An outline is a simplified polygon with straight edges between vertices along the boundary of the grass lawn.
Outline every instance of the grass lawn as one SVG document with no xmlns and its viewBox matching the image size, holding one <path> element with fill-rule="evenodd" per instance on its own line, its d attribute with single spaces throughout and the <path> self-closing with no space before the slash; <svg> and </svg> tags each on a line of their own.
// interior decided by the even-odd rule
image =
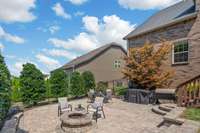
<svg viewBox="0 0 200 133">
<path fill-rule="evenodd" d="M 184 118 L 192 120 L 199 121 L 200 123 L 200 108 L 188 108 L 184 111 L 183 116 Z M 199 133 L 200 133 L 200 131 L 198 132 Z"/>
</svg>

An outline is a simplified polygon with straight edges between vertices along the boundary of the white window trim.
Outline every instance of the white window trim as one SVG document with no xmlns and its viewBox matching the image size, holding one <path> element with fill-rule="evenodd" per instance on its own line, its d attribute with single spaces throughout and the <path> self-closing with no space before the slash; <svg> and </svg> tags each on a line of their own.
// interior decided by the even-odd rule
<svg viewBox="0 0 200 133">
<path fill-rule="evenodd" d="M 114 68 L 116 69 L 121 68 L 121 60 L 115 60 L 114 63 Z M 115 67 L 116 66 L 118 67 Z"/>
<path fill-rule="evenodd" d="M 189 43 L 187 38 L 182 38 L 184 39 L 179 39 L 175 41 L 172 41 L 172 65 L 178 65 L 181 64 L 179 65 L 183 64 L 187 64 L 189 61 Z M 188 43 L 188 51 L 178 52 L 181 53 L 188 53 L 188 60 L 187 61 L 179 62 L 175 62 L 174 59 L 174 46 L 175 46 L 177 42 L 181 42 L 182 41 L 187 41 Z M 176 52 L 176 54 L 177 54 L 177 53 Z"/>
</svg>

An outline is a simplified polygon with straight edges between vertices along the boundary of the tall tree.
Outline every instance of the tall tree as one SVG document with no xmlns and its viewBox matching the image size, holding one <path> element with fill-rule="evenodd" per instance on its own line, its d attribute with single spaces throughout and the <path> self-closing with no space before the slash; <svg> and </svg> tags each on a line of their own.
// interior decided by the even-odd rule
<svg viewBox="0 0 200 133">
<path fill-rule="evenodd" d="M 56 70 L 52 72 L 51 73 L 50 80 L 49 78 L 50 86 L 51 93 L 54 97 L 58 98 L 59 97 L 68 96 L 69 92 L 68 83 L 68 79 L 67 74 L 63 71 L 65 70 L 59 69 Z"/>
<path fill-rule="evenodd" d="M 126 65 L 123 71 L 124 74 L 126 78 L 138 85 L 142 88 L 149 89 L 153 89 L 161 87 L 165 87 L 169 85 L 170 83 L 169 79 L 173 76 L 173 71 L 169 68 L 167 68 L 163 69 L 163 64 L 168 58 L 169 52 L 171 48 L 171 45 L 167 42 L 166 42 L 162 44 L 156 50 L 152 44 L 148 44 L 148 43 L 141 47 L 137 48 L 133 48 L 129 49 L 129 55 L 125 57 Z"/>
<path fill-rule="evenodd" d="M 85 95 L 90 89 L 95 89 L 95 79 L 93 73 L 89 71 L 86 71 L 82 73 L 82 75 L 84 82 L 84 91 Z"/>
<path fill-rule="evenodd" d="M 80 73 L 78 72 L 73 72 L 71 76 L 71 82 L 70 91 L 73 96 L 78 97 L 84 95 L 84 82 L 82 77 Z"/>
<path fill-rule="evenodd" d="M 22 95 L 22 100 L 24 104 L 29 105 L 33 105 L 37 104 L 37 103 L 45 98 L 45 90 L 46 92 L 44 76 L 40 70 L 36 68 L 37 67 L 33 64 L 29 63 L 23 65 L 23 69 L 20 76 L 20 83 Z"/>
<path fill-rule="evenodd" d="M 10 106 L 10 104 L 11 98 L 10 100 L 11 92 L 11 86 L 10 73 L 8 69 L 7 68 L 6 64 L 5 64 L 3 56 L 0 53 L 0 120 L 4 118 L 5 117 Z"/>
</svg>

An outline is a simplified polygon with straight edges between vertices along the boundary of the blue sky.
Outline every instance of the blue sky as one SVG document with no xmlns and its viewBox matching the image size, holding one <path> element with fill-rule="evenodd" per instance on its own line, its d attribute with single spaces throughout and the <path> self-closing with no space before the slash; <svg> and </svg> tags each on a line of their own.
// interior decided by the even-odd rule
<svg viewBox="0 0 200 133">
<path fill-rule="evenodd" d="M 135 0 L 0 0 L 0 48 L 3 55 L 4 56 L 9 69 L 13 75 L 18 75 L 22 69 L 22 63 L 30 62 L 36 65 L 42 72 L 47 73 L 52 70 L 59 67 L 78 56 L 103 45 L 110 42 L 117 42 L 124 46 L 126 45 L 126 42 L 121 39 L 136 27 L 146 20 L 146 19 L 159 10 L 177 2 L 181 0 L 145 0 L 141 1 Z"/>
</svg>

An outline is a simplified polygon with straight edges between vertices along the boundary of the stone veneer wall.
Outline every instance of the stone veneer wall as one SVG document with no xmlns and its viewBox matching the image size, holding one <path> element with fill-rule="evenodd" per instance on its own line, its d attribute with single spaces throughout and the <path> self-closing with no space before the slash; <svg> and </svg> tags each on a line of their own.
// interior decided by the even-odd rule
<svg viewBox="0 0 200 133">
<path fill-rule="evenodd" d="M 189 62 L 188 64 L 180 65 L 172 65 L 172 57 L 171 52 L 168 59 L 165 65 L 163 66 L 166 68 L 171 67 L 174 69 L 175 73 L 171 86 L 168 88 L 175 88 L 180 84 L 198 75 L 200 75 L 200 13 L 199 13 L 197 18 L 195 19 L 188 20 L 172 26 L 158 30 L 154 32 L 153 32 L 128 40 L 129 47 L 137 47 L 142 45 L 147 41 L 156 45 L 160 44 L 161 40 L 162 39 L 168 41 L 176 41 L 180 39 L 188 39 L 189 45 Z"/>
</svg>

